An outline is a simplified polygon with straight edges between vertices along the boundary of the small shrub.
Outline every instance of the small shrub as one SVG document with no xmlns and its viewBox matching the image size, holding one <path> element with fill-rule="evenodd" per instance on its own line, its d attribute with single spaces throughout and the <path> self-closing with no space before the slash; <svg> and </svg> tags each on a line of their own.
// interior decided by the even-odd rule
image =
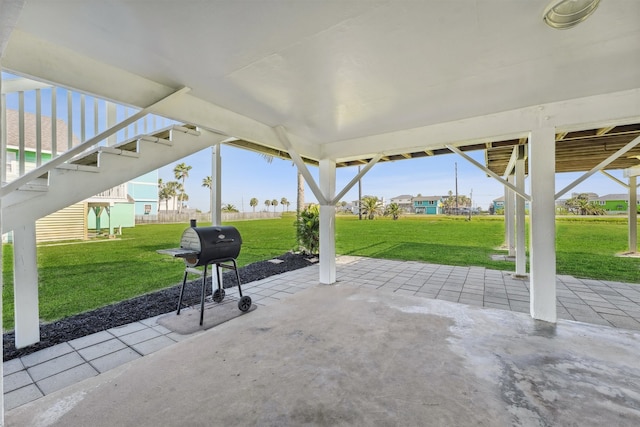
<svg viewBox="0 0 640 427">
<path fill-rule="evenodd" d="M 297 237 L 299 245 L 299 249 L 304 253 L 314 254 L 318 254 L 319 250 L 319 225 L 320 221 L 319 216 L 319 206 L 314 204 L 306 208 L 300 213 L 298 218 L 295 223 L 297 230 Z"/>
</svg>

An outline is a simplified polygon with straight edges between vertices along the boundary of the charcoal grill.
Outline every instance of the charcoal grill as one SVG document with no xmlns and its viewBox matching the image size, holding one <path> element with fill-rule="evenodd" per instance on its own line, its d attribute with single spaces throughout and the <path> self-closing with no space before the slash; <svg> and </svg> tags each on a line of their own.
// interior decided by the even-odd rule
<svg viewBox="0 0 640 427">
<path fill-rule="evenodd" d="M 180 248 L 164 249 L 156 252 L 184 259 L 185 267 L 184 276 L 177 308 L 177 315 L 180 314 L 187 278 L 190 273 L 202 276 L 200 318 L 200 325 L 203 325 L 204 305 L 206 294 L 206 282 L 208 266 L 215 265 L 218 287 L 214 291 L 212 286 L 212 300 L 217 303 L 222 302 L 225 297 L 225 291 L 222 286 L 220 268 L 225 268 L 235 271 L 240 299 L 237 304 L 240 311 L 247 312 L 251 306 L 251 297 L 242 294 L 241 285 L 236 259 L 240 252 L 242 241 L 240 234 L 236 228 L 231 226 L 221 226 L 199 227 L 195 226 L 195 221 L 192 221 L 192 226 L 183 232 L 180 243 Z M 202 270 L 197 268 L 202 266 Z"/>
</svg>

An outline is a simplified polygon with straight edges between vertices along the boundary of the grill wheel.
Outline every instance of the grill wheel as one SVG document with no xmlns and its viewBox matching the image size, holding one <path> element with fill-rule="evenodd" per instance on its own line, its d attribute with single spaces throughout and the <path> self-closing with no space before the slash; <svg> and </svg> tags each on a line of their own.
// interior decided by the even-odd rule
<svg viewBox="0 0 640 427">
<path fill-rule="evenodd" d="M 216 289 L 213 293 L 212 298 L 214 302 L 218 303 L 222 302 L 225 297 L 225 290 L 223 289 Z"/>
<path fill-rule="evenodd" d="M 252 302 L 251 298 L 248 296 L 242 296 L 238 303 L 238 307 L 242 312 L 246 312 L 250 309 Z"/>
</svg>

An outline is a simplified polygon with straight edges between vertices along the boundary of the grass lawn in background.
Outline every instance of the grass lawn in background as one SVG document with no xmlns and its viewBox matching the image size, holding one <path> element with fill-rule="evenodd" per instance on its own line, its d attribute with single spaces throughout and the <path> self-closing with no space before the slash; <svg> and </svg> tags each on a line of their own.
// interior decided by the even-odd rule
<svg viewBox="0 0 640 427">
<path fill-rule="evenodd" d="M 124 230 L 120 239 L 97 241 L 43 244 L 38 247 L 40 314 L 43 321 L 52 321 L 181 283 L 184 270 L 183 261 L 159 254 L 155 250 L 177 247 L 187 223 L 163 225 L 142 225 Z M 412 260 L 451 265 L 469 265 L 504 270 L 514 270 L 514 262 L 492 261 L 489 255 L 501 252 L 496 250 L 504 241 L 504 221 L 502 216 L 474 217 L 470 222 L 461 217 L 405 216 L 396 221 L 386 218 L 359 221 L 355 215 L 339 215 L 336 220 L 336 251 L 340 254 L 403 260 Z M 627 218 L 569 217 L 556 219 L 557 273 L 599 279 L 640 283 L 640 258 L 621 258 L 614 255 L 627 249 Z M 240 266 L 278 256 L 294 248 L 295 242 L 294 214 L 290 213 L 278 219 L 243 221 L 227 223 L 238 228 L 244 240 L 238 262 Z M 12 247 L 6 244 L 3 251 L 4 267 L 3 320 L 5 329 L 13 329 Z"/>
</svg>

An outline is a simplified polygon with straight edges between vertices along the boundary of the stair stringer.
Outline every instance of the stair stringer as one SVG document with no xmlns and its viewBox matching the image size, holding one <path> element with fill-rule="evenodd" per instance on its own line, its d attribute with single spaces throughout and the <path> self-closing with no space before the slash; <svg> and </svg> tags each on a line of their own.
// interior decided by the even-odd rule
<svg viewBox="0 0 640 427">
<path fill-rule="evenodd" d="M 47 191 L 33 192 L 31 197 L 24 197 L 24 190 L 19 189 L 5 196 L 2 201 L 2 233 L 6 233 L 21 225 L 31 224 L 38 219 L 126 182 L 211 146 L 222 142 L 230 137 L 199 129 L 200 136 L 175 131 L 171 132 L 171 145 L 139 139 L 138 157 L 113 154 L 110 149 L 99 153 L 99 166 L 92 168 L 68 169 L 68 165 L 56 168 L 49 172 L 49 183 Z"/>
</svg>

